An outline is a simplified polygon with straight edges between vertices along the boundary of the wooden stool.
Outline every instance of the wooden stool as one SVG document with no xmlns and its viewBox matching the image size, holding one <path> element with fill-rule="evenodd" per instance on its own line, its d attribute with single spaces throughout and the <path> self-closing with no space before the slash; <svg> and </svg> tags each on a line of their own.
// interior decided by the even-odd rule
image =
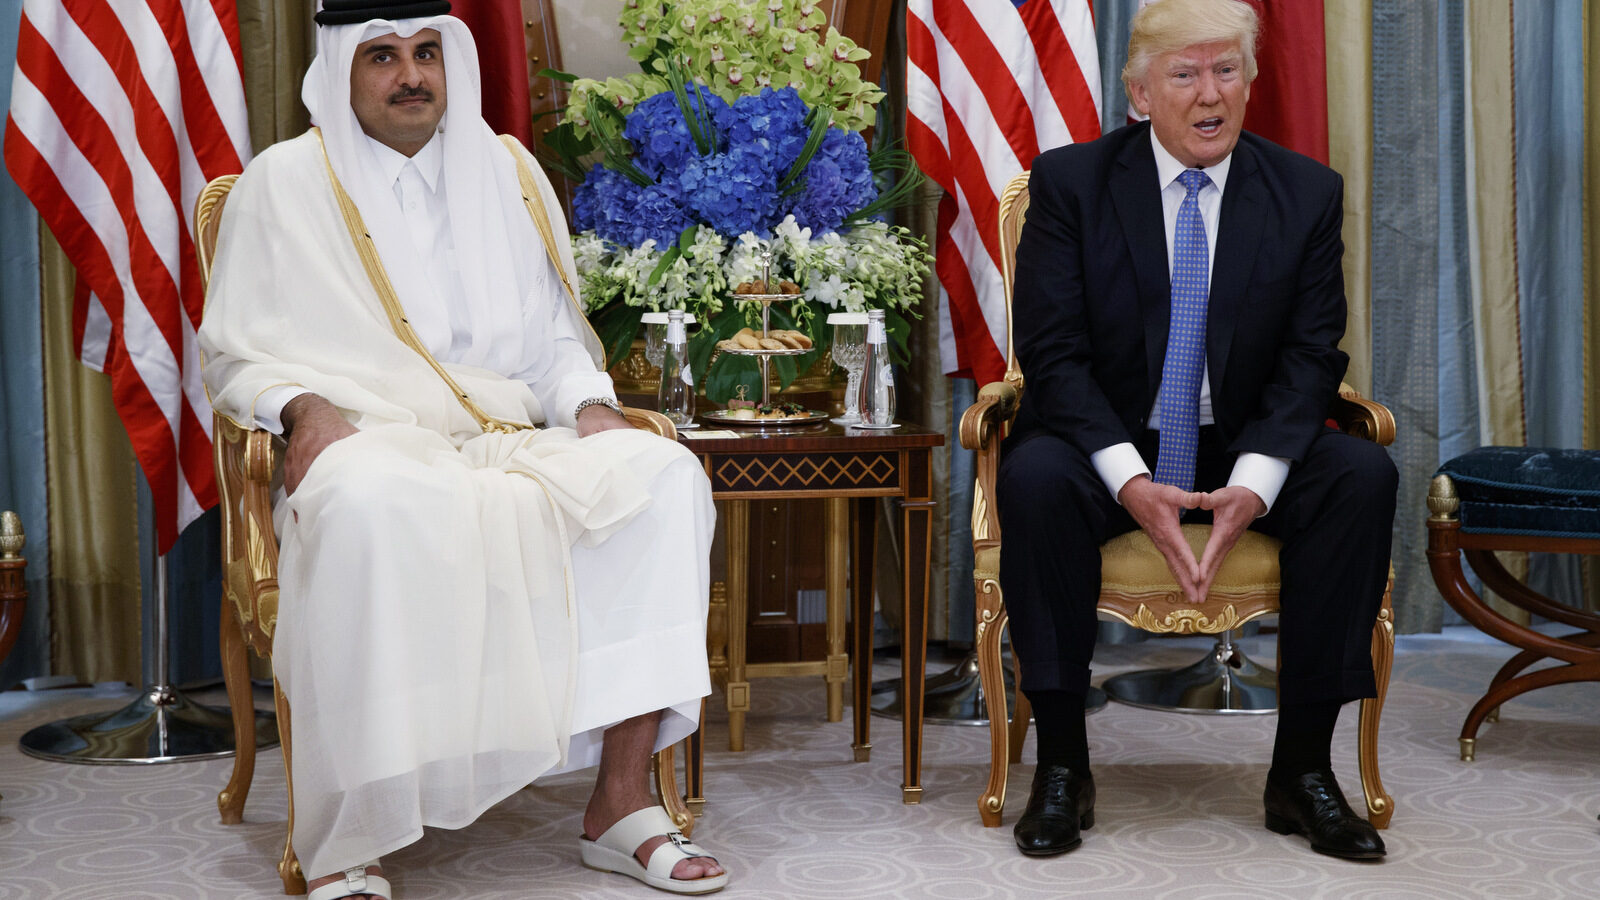
<svg viewBox="0 0 1600 900">
<path fill-rule="evenodd" d="M 1497 550 L 1600 555 L 1600 451 L 1485 446 L 1446 462 L 1433 479 L 1428 498 L 1429 566 L 1440 593 L 1465 619 L 1485 633 L 1523 649 L 1502 666 L 1466 718 L 1459 737 L 1461 760 L 1474 759 L 1477 729 L 1485 719 L 1494 720 L 1502 702 L 1527 691 L 1554 684 L 1600 679 L 1600 616 L 1552 601 L 1513 577 L 1493 554 Z M 1579 630 L 1563 636 L 1546 636 L 1510 619 L 1491 608 L 1466 581 L 1461 564 L 1462 555 L 1486 586 L 1517 608 Z M 1566 663 L 1522 674 L 1528 667 L 1548 657 Z"/>
</svg>

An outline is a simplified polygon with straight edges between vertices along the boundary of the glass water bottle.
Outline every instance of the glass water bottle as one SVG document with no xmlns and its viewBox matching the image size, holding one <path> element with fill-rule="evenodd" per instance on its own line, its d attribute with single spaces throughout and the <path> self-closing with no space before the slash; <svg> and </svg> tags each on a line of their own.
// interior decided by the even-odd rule
<svg viewBox="0 0 1600 900">
<path fill-rule="evenodd" d="M 858 402 L 860 417 L 859 427 L 872 428 L 889 428 L 894 426 L 896 408 L 895 389 L 888 346 L 883 310 L 870 310 L 868 316 L 865 361 L 859 387 Z"/>
<path fill-rule="evenodd" d="M 657 408 L 679 428 L 694 427 L 694 380 L 687 357 L 687 341 L 683 310 L 669 310 L 658 396 Z"/>
</svg>

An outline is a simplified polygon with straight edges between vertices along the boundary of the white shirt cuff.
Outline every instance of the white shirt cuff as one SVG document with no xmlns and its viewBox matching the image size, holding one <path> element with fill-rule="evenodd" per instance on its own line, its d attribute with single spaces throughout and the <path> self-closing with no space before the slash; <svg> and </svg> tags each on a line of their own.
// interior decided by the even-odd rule
<svg viewBox="0 0 1600 900">
<path fill-rule="evenodd" d="M 1257 453 L 1244 452 L 1239 454 L 1231 473 L 1228 486 L 1242 486 L 1252 491 L 1262 500 L 1266 508 L 1262 515 L 1270 511 L 1290 471 L 1290 460 Z"/>
<path fill-rule="evenodd" d="M 1115 500 L 1118 498 L 1120 491 L 1127 482 L 1138 475 L 1149 475 L 1150 471 L 1132 442 L 1123 442 L 1102 449 L 1091 454 L 1089 460 Z"/>
<path fill-rule="evenodd" d="M 253 404 L 253 414 L 255 426 L 276 435 L 283 435 L 284 427 L 281 418 L 283 408 L 296 397 L 309 392 L 306 388 L 295 385 L 278 385 L 262 391 Z"/>
</svg>

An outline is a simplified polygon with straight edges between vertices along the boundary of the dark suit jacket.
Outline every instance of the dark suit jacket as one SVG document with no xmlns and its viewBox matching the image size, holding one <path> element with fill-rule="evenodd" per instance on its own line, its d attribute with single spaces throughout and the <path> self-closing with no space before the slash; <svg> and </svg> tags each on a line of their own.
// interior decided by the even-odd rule
<svg viewBox="0 0 1600 900">
<path fill-rule="evenodd" d="M 1029 208 L 1018 251 L 1013 310 L 1013 340 L 1025 378 L 1025 391 L 1011 439 L 1014 444 L 1042 431 L 1056 433 L 1087 454 L 1141 436 L 1159 388 L 1169 326 L 1170 281 L 1161 200 L 1147 122 L 1122 128 L 1094 141 L 1057 148 L 1039 156 L 1032 170 Z M 1231 453 L 1250 451 L 1300 461 L 1321 425 L 1347 365 L 1348 356 L 1337 348 L 1347 320 L 1342 274 L 1342 177 L 1323 165 L 1245 132 L 1235 148 L 1221 203 L 1208 309 L 1206 347 L 1214 420 Z"/>
</svg>

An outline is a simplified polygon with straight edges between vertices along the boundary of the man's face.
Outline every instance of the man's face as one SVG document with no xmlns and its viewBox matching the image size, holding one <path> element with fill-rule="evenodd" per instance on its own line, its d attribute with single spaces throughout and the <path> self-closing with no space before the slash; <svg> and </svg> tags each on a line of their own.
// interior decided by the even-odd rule
<svg viewBox="0 0 1600 900">
<path fill-rule="evenodd" d="M 367 41 L 357 47 L 351 70 L 351 105 L 365 133 L 374 139 L 407 156 L 413 155 L 430 140 L 446 110 L 445 72 L 439 31 L 425 28 L 407 39 L 390 33 Z"/>
<path fill-rule="evenodd" d="M 1154 132 L 1163 147 L 1187 167 L 1207 167 L 1217 164 L 1233 150 L 1241 132 L 1249 93 L 1240 48 L 1231 42 L 1199 44 L 1156 57 L 1151 62 L 1143 80 L 1131 83 L 1131 95 L 1137 110 L 1149 116 Z"/>
</svg>

